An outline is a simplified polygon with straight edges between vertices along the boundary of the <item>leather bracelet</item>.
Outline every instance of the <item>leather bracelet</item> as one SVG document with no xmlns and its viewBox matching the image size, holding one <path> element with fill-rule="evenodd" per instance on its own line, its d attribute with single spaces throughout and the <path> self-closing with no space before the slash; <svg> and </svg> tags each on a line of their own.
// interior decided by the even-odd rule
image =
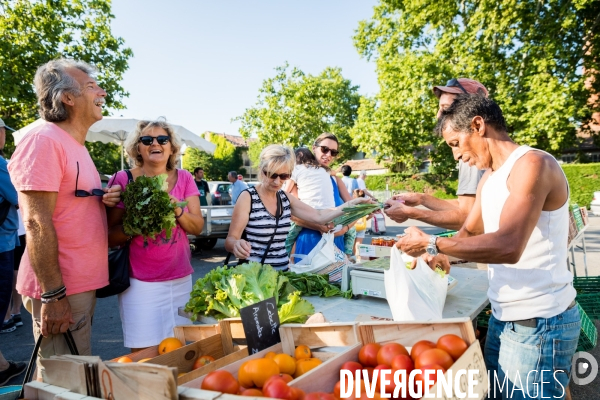
<svg viewBox="0 0 600 400">
<path fill-rule="evenodd" d="M 41 298 L 44 298 L 49 299 L 57 296 L 62 294 L 66 292 L 66 288 L 64 285 L 59 288 L 54 290 L 48 291 L 41 294 Z"/>
<path fill-rule="evenodd" d="M 178 219 L 184 214 L 184 210 L 185 209 L 181 208 L 182 211 L 181 212 L 179 215 L 175 215 L 175 218 Z"/>
<path fill-rule="evenodd" d="M 54 303 L 59 301 L 66 297 L 66 293 L 63 293 L 63 294 L 57 297 L 51 298 L 50 299 L 46 298 L 41 298 L 41 303 L 44 304 Z"/>
</svg>

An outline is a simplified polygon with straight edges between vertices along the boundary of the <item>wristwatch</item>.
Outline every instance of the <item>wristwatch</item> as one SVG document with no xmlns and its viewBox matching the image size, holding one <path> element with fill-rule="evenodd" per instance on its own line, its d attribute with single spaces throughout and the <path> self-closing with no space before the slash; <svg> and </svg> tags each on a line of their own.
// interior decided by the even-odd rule
<svg viewBox="0 0 600 400">
<path fill-rule="evenodd" d="M 438 255 L 438 249 L 436 243 L 438 236 L 435 235 L 431 235 L 426 249 L 426 252 L 431 255 L 434 256 Z"/>
</svg>

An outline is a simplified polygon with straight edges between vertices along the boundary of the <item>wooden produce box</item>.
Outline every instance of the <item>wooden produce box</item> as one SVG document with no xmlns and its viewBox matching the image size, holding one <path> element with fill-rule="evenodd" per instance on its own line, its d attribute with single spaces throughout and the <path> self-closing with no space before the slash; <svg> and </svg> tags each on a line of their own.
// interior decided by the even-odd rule
<svg viewBox="0 0 600 400">
<path fill-rule="evenodd" d="M 320 359 L 323 363 L 304 375 L 293 380 L 290 384 L 291 386 L 305 375 L 316 374 L 323 369 L 328 370 L 331 363 L 335 363 L 337 357 L 347 351 L 358 350 L 361 346 L 359 338 L 358 326 L 356 322 L 344 323 L 290 324 L 280 326 L 280 334 L 282 342 L 218 369 L 229 371 L 237 379 L 239 367 L 248 360 L 262 358 L 270 351 L 287 354 L 293 356 L 297 345 L 304 344 L 311 348 L 314 357 Z M 205 376 L 201 376 L 182 385 L 184 387 L 199 389 Z M 232 395 L 222 395 L 219 399 L 226 400 L 230 398 L 247 399 L 247 397 Z"/>
<path fill-rule="evenodd" d="M 174 329 L 174 336 L 184 344 L 185 344 L 207 338 L 214 335 L 218 335 L 221 333 L 219 324 L 215 324 L 211 325 L 194 325 L 176 326 Z M 135 362 L 148 358 L 152 359 L 159 356 L 158 349 L 158 345 L 152 346 L 145 349 L 109 360 L 117 362 L 119 358 L 126 356 L 130 358 Z"/>
</svg>

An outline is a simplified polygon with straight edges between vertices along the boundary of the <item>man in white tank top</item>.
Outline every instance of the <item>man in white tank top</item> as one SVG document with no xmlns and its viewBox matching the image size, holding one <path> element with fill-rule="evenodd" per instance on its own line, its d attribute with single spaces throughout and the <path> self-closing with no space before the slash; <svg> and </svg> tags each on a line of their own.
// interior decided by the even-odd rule
<svg viewBox="0 0 600 400">
<path fill-rule="evenodd" d="M 493 314 L 490 319 L 484 354 L 490 381 L 490 399 L 563 398 L 570 374 L 572 357 L 576 350 L 581 323 L 570 272 L 567 267 L 567 247 L 569 192 L 567 180 L 556 160 L 550 154 L 514 143 L 507 134 L 505 120 L 497 104 L 482 95 L 459 95 L 451 106 L 442 112 L 436 130 L 451 148 L 455 159 L 487 170 L 479 184 L 474 206 L 457 235 L 452 238 L 439 238 L 411 227 L 397 245 L 411 256 L 418 256 L 426 252 L 439 258 L 438 253 L 489 264 L 489 295 Z"/>
</svg>

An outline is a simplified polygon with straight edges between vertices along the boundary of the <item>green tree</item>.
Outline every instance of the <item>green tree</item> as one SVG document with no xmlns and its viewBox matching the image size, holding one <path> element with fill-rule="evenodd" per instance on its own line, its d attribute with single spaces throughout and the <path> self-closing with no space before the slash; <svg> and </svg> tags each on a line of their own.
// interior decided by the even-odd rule
<svg viewBox="0 0 600 400">
<path fill-rule="evenodd" d="M 275 143 L 296 147 L 302 145 L 311 145 L 316 137 L 323 132 L 330 132 L 336 135 L 340 142 L 340 161 L 351 157 L 356 151 L 348 132 L 356 120 L 360 102 L 359 87 L 352 85 L 351 81 L 342 76 L 341 69 L 328 67 L 317 76 L 306 74 L 297 68 L 290 68 L 287 62 L 284 66 L 276 68 L 276 76 L 265 80 L 259 91 L 258 102 L 252 107 L 247 109 L 243 115 L 234 119 L 241 122 L 240 133 L 246 138 L 256 135 L 263 146 Z"/>
<path fill-rule="evenodd" d="M 128 67 L 128 59 L 133 56 L 131 49 L 125 47 L 123 38 L 112 36 L 110 24 L 113 18 L 110 0 L 2 0 L 0 4 L 0 68 L 0 113 L 7 125 L 16 128 L 22 127 L 34 121 L 37 117 L 36 99 L 32 83 L 35 72 L 38 66 L 56 58 L 64 57 L 82 60 L 94 65 L 99 69 L 98 82 L 107 91 L 106 106 L 113 109 L 125 108 L 121 100 L 129 95 L 119 83 Z M 14 150 L 14 141 L 12 135 L 7 135 L 6 152 L 10 155 Z"/>
<path fill-rule="evenodd" d="M 85 145 L 98 171 L 105 174 L 111 175 L 120 170 L 121 169 L 120 146 L 112 143 L 92 142 L 86 142 Z"/>
<path fill-rule="evenodd" d="M 200 150 L 187 148 L 183 160 L 183 168 L 191 172 L 198 166 L 202 166 L 207 180 L 227 180 L 227 173 L 234 170 L 241 174 L 245 174 L 245 169 L 242 168 L 243 162 L 241 155 L 241 149 L 236 147 L 223 137 L 208 131 L 204 138 L 212 143 L 216 144 L 217 147 L 212 155 Z"/>
<path fill-rule="evenodd" d="M 379 157 L 387 156 L 414 166 L 425 156 L 421 146 L 432 144 L 434 161 L 446 158 L 449 153 L 439 139 L 432 136 L 438 101 L 430 88 L 454 77 L 470 77 L 481 81 L 489 90 L 491 96 L 503 109 L 509 130 L 516 142 L 534 146 L 556 154 L 577 143 L 576 130 L 591 132 L 588 126 L 592 113 L 599 110 L 598 98 L 593 96 L 600 89 L 599 42 L 600 2 L 596 0 L 567 1 L 517 0 L 441 0 L 380 0 L 371 19 L 360 22 L 354 37 L 355 45 L 361 55 L 376 62 L 380 91 L 374 98 L 364 100 L 353 135 L 354 144 L 364 151 L 375 148 Z M 440 144 L 445 154 L 439 154 Z"/>
<path fill-rule="evenodd" d="M 197 167 L 202 167 L 205 173 L 205 180 L 221 180 L 220 172 L 215 167 L 214 159 L 213 155 L 201 150 L 193 148 L 187 148 L 182 161 L 183 168 L 187 170 L 193 174 L 194 169 Z"/>
</svg>

